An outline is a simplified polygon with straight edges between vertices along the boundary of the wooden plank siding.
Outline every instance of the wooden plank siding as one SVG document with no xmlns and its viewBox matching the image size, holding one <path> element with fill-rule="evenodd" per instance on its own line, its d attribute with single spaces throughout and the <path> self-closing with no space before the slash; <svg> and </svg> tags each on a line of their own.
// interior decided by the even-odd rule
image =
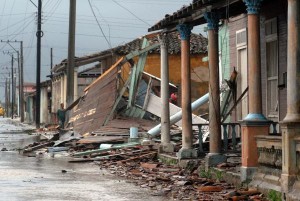
<svg viewBox="0 0 300 201">
<path fill-rule="evenodd" d="M 74 127 L 74 131 L 79 133 L 83 135 L 89 133 L 98 129 L 102 126 L 106 117 L 110 112 L 117 96 L 117 80 L 118 68 L 115 67 L 106 72 L 103 76 L 95 81 L 92 85 L 86 89 L 86 94 L 79 104 L 77 108 L 72 115 L 70 122 L 72 122 Z"/>
<path fill-rule="evenodd" d="M 230 68 L 231 73 L 233 71 L 233 67 L 237 67 L 237 71 L 239 69 L 238 64 L 238 57 L 236 43 L 236 32 L 242 29 L 245 29 L 247 25 L 247 15 L 245 14 L 243 14 L 236 17 L 230 19 L 230 22 L 228 23 L 229 31 L 229 41 L 230 49 L 229 47 L 230 61 Z M 236 109 L 232 111 L 231 120 L 234 122 L 239 120 L 238 118 L 237 111 Z M 240 93 L 238 91 L 237 96 L 238 98 L 240 94 Z M 238 72 L 238 76 L 240 76 L 240 72 Z"/>
</svg>

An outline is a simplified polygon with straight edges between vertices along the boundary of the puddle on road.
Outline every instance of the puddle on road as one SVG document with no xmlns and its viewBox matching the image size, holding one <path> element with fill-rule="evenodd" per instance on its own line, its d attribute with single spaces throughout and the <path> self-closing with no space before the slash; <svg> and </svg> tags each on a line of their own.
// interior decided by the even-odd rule
<svg viewBox="0 0 300 201">
<path fill-rule="evenodd" d="M 34 201 L 37 200 L 50 201 L 59 200 L 107 200 L 130 201 L 144 200 L 155 201 L 165 201 L 170 199 L 162 197 L 156 197 L 150 196 L 148 191 L 132 184 L 127 183 L 120 178 L 116 178 L 92 163 L 86 164 L 80 164 L 68 163 L 65 158 L 31 158 L 22 156 L 14 152 L 0 152 L 0 200 L 21 200 L 19 201 L 28 200 Z M 62 170 L 66 170 L 66 173 L 62 173 Z"/>
<path fill-rule="evenodd" d="M 40 140 L 40 137 L 36 135 L 29 135 L 25 133 L 20 131 L 16 132 L 11 131 L 9 132 L 8 131 L 0 133 L 0 149 L 1 151 L 4 147 L 5 148 L 8 150 L 14 150 L 21 149 L 28 145 Z"/>
</svg>

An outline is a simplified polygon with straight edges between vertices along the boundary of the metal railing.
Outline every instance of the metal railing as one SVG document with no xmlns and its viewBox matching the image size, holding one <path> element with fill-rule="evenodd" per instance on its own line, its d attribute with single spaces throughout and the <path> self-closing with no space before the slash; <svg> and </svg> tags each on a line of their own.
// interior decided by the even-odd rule
<svg viewBox="0 0 300 201">
<path fill-rule="evenodd" d="M 241 136 L 241 127 L 239 123 L 223 123 L 221 124 L 222 132 L 222 137 L 223 145 L 222 150 L 226 152 L 227 151 L 229 150 L 231 144 L 233 151 L 236 151 L 237 149 L 238 138 L 242 137 Z M 204 134 L 206 134 L 207 136 L 208 128 L 209 124 L 193 124 L 193 126 L 198 126 L 198 138 L 199 142 L 198 147 L 198 151 L 199 153 L 203 153 L 204 151 L 203 146 L 203 142 Z"/>
<path fill-rule="evenodd" d="M 271 122 L 269 130 L 269 134 L 272 135 L 279 135 L 280 133 L 281 132 L 277 132 L 280 130 L 279 123 L 280 122 Z"/>
<path fill-rule="evenodd" d="M 222 132 L 222 137 L 223 145 L 222 150 L 226 152 L 227 151 L 231 148 L 231 150 L 236 151 L 237 151 L 238 139 L 242 138 L 241 137 L 241 127 L 240 123 L 223 123 L 221 124 Z M 198 139 L 199 141 L 198 146 L 198 150 L 199 154 L 204 152 L 203 145 L 203 140 L 204 138 L 206 142 L 206 138 L 209 137 L 209 125 L 208 123 L 204 123 L 202 124 L 193 124 L 193 126 L 197 126 L 198 128 Z M 277 122 L 271 122 L 269 130 L 270 135 L 278 135 L 280 134 L 279 129 L 279 123 Z"/>
</svg>

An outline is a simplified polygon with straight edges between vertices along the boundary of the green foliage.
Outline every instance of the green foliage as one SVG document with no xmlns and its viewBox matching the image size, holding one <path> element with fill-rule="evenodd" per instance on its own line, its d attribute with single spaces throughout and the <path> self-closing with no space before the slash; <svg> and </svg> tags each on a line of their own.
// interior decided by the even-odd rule
<svg viewBox="0 0 300 201">
<path fill-rule="evenodd" d="M 223 172 L 216 169 L 208 169 L 207 171 L 203 168 L 204 169 L 200 169 L 199 174 L 199 176 L 203 178 L 210 179 L 214 178 L 218 181 L 216 182 L 220 182 L 223 178 Z"/>
<path fill-rule="evenodd" d="M 214 173 L 217 180 L 219 183 L 223 178 L 223 172 L 216 169 L 215 169 Z"/>
<path fill-rule="evenodd" d="M 199 176 L 203 178 L 210 179 L 212 179 L 212 175 L 213 177 L 211 169 L 208 169 L 207 171 L 204 169 L 200 169 Z"/>
<path fill-rule="evenodd" d="M 271 201 L 281 201 L 281 193 L 274 190 L 270 190 L 268 194 L 268 199 Z"/>
</svg>

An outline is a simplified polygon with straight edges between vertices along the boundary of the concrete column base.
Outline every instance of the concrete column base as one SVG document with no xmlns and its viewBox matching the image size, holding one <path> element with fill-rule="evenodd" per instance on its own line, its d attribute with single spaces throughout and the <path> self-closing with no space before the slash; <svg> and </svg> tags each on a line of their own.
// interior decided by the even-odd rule
<svg viewBox="0 0 300 201">
<path fill-rule="evenodd" d="M 197 152 L 195 149 L 191 149 L 181 148 L 177 154 L 178 159 L 194 159 L 198 157 Z"/>
<path fill-rule="evenodd" d="M 281 183 L 282 191 L 286 193 L 291 192 L 293 190 L 293 186 L 297 179 L 297 176 L 295 175 L 281 174 Z"/>
<path fill-rule="evenodd" d="M 267 121 L 258 121 L 260 115 L 253 115 L 249 114 L 243 122 L 241 123 L 242 127 L 242 167 L 246 167 L 251 169 L 253 167 L 257 167 L 258 165 L 258 152 L 256 140 L 256 136 L 261 135 L 268 135 L 269 133 L 269 128 L 270 122 L 266 120 Z M 249 120 L 250 116 L 251 117 L 254 116 L 253 120 Z"/>
<path fill-rule="evenodd" d="M 282 159 L 283 163 L 282 164 L 281 185 L 283 194 L 288 194 L 295 190 L 294 189 L 294 185 L 299 179 L 296 177 L 299 176 L 299 165 L 298 167 L 299 160 L 297 147 L 299 146 L 300 128 L 300 122 L 281 122 L 282 138 Z"/>
<path fill-rule="evenodd" d="M 170 143 L 164 143 L 163 145 L 163 143 L 159 145 L 158 149 L 158 153 L 173 153 L 175 149 L 175 148 L 174 144 Z"/>
<path fill-rule="evenodd" d="M 128 138 L 128 142 L 138 142 L 142 139 L 139 138 Z"/>
<path fill-rule="evenodd" d="M 243 165 L 240 169 L 241 173 L 241 180 L 242 182 L 246 182 L 252 180 L 254 175 L 257 170 L 257 167 L 243 167 Z"/>
<path fill-rule="evenodd" d="M 207 171 L 210 167 L 214 167 L 221 163 L 223 163 L 227 161 L 227 157 L 225 155 L 217 153 L 216 154 L 212 153 L 209 153 L 205 158 L 205 168 Z"/>
</svg>

